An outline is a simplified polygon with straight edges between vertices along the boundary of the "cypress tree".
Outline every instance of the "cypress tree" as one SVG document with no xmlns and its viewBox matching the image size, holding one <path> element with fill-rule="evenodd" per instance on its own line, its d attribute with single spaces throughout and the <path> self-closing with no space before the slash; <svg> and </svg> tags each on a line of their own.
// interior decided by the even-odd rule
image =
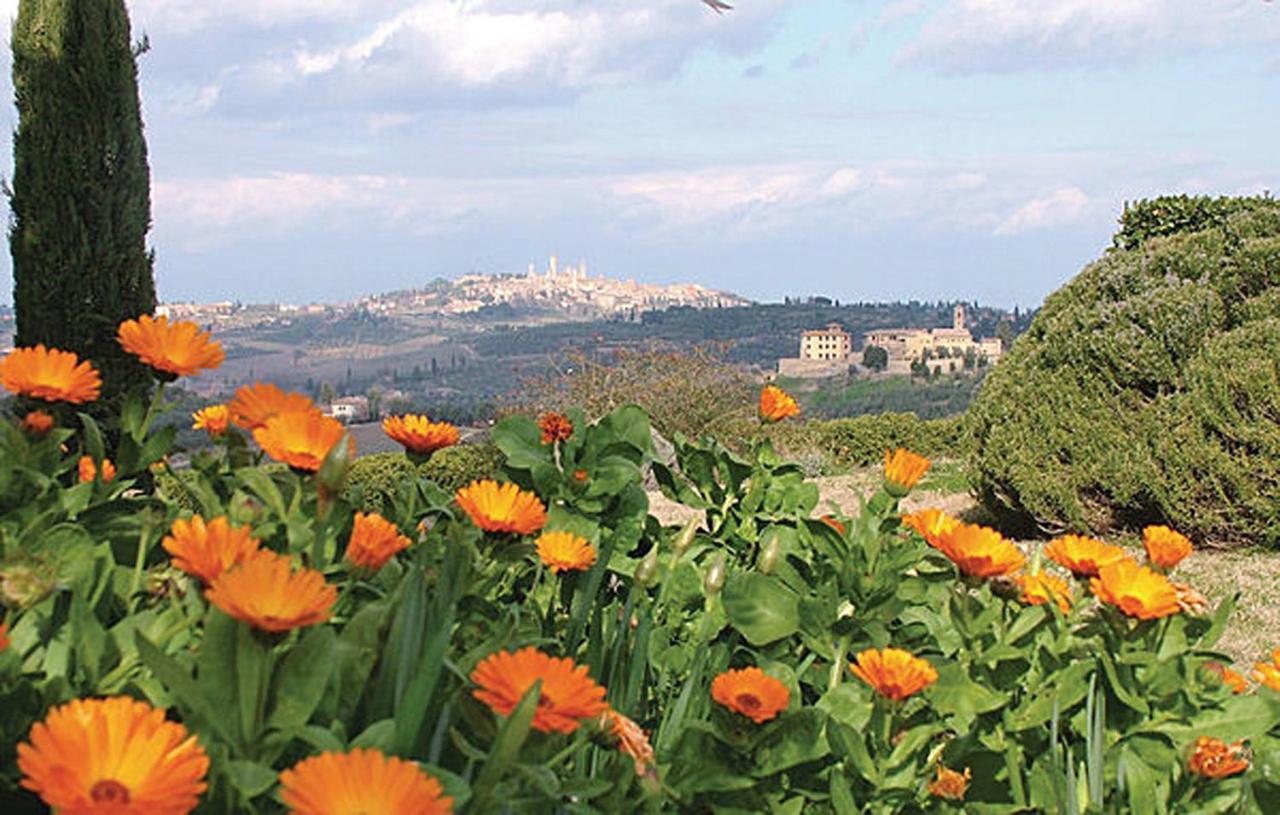
<svg viewBox="0 0 1280 815">
<path fill-rule="evenodd" d="M 140 110 L 136 62 L 124 0 L 21 0 L 11 39 L 18 124 L 14 139 L 14 173 L 10 200 L 12 211 L 10 234 L 18 347 L 43 344 L 75 352 L 96 364 L 104 376 L 104 411 L 126 388 L 150 378 L 146 368 L 122 351 L 115 338 L 118 323 L 155 310 L 153 255 L 145 245 L 150 223 L 150 178 Z"/>
</svg>

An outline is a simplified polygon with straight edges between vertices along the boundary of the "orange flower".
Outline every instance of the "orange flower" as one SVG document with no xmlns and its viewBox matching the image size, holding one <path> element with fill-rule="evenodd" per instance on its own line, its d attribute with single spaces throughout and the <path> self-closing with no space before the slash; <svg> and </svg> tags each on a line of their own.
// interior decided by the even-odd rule
<svg viewBox="0 0 1280 815">
<path fill-rule="evenodd" d="M 1270 663 L 1261 662 L 1256 664 L 1252 674 L 1253 679 L 1263 685 L 1275 691 L 1280 691 L 1280 649 L 1276 649 L 1272 655 L 1272 659 Z"/>
<path fill-rule="evenodd" d="M 585 538 L 566 531 L 549 531 L 543 533 L 536 542 L 537 551 L 542 562 L 554 572 L 559 573 L 572 570 L 583 571 L 588 569 L 596 562 L 597 554 L 594 548 Z"/>
<path fill-rule="evenodd" d="M 599 717 L 606 710 L 605 689 L 589 678 L 587 666 L 575 666 L 571 658 L 553 658 L 531 646 L 513 653 L 505 651 L 496 652 L 481 660 L 471 675 L 471 679 L 478 687 L 472 694 L 499 715 L 508 716 L 536 681 L 542 680 L 541 692 L 531 727 L 542 732 L 574 733 L 583 720 Z"/>
<path fill-rule="evenodd" d="M 572 435 L 574 427 L 568 418 L 561 414 L 553 412 L 548 412 L 541 415 L 538 420 L 538 425 L 541 431 L 541 440 L 544 445 L 568 440 Z"/>
<path fill-rule="evenodd" d="M 1018 574 L 1014 579 L 1022 590 L 1021 601 L 1029 605 L 1043 605 L 1054 601 L 1064 614 L 1069 612 L 1071 607 L 1071 593 L 1069 585 L 1063 580 L 1055 576 L 1042 572 Z"/>
<path fill-rule="evenodd" d="M 352 532 L 345 555 L 346 559 L 357 568 L 375 571 L 379 569 L 397 553 L 409 547 L 412 541 L 406 536 L 402 535 L 396 526 L 381 516 L 375 513 L 366 514 L 357 512 L 354 517 Z"/>
<path fill-rule="evenodd" d="M 256 382 L 251 386 L 242 386 L 237 390 L 228 406 L 232 423 L 246 430 L 255 430 L 264 426 L 268 419 L 282 413 L 315 412 L 318 416 L 321 412 L 311 399 L 302 394 L 294 392 L 285 392 L 275 385 Z"/>
<path fill-rule="evenodd" d="M 1020 550 L 996 531 L 985 527 L 961 523 L 957 523 L 949 527 L 938 536 L 937 548 L 953 561 L 963 574 L 981 578 L 988 578 L 1012 575 L 1024 567 L 1025 559 Z"/>
<path fill-rule="evenodd" d="M 770 423 L 777 422 L 790 417 L 799 415 L 800 409 L 795 399 L 780 388 L 774 385 L 765 385 L 760 394 L 758 408 L 758 415 L 763 422 Z"/>
<path fill-rule="evenodd" d="M 589 477 L 587 470 L 579 468 L 574 471 L 572 475 L 574 481 L 580 484 L 585 483 Z"/>
<path fill-rule="evenodd" d="M 749 667 L 743 669 L 729 670 L 717 675 L 711 685 L 711 697 L 721 705 L 750 719 L 757 725 L 774 718 L 789 706 L 789 691 L 782 682 L 766 674 L 759 667 Z"/>
<path fill-rule="evenodd" d="M 71 815 L 186 815 L 198 805 L 209 763 L 206 753 L 183 725 L 166 720 L 164 712 L 127 696 L 102 699 L 78 699 L 52 709 L 43 721 L 32 726 L 28 743 L 18 744 L 18 766 L 23 775 L 21 786 L 36 793 L 53 810 Z"/>
<path fill-rule="evenodd" d="M 889 450 L 885 451 L 884 475 L 888 492 L 898 497 L 905 496 L 919 481 L 931 466 L 930 460 L 904 448 L 898 448 L 891 454 Z"/>
<path fill-rule="evenodd" d="M 893 648 L 886 648 L 882 650 L 868 649 L 856 655 L 856 662 L 851 666 L 852 672 L 883 696 L 894 701 L 901 701 L 931 685 L 939 678 L 937 672 L 926 660 L 916 657 L 904 650 Z"/>
<path fill-rule="evenodd" d="M 389 815 L 446 815 L 453 811 L 453 799 L 444 796 L 440 782 L 423 772 L 417 763 L 386 755 L 375 749 L 356 748 L 347 753 L 329 752 L 307 758 L 280 774 L 281 798 L 292 815 L 346 815 L 350 813 L 385 813 Z"/>
<path fill-rule="evenodd" d="M 456 445 L 460 437 L 458 427 L 446 422 L 431 422 L 426 415 L 405 414 L 407 415 L 389 417 L 383 421 L 382 428 L 388 437 L 405 447 L 408 453 L 419 456 L 429 456 L 437 450 Z"/>
<path fill-rule="evenodd" d="M 196 375 L 203 369 L 214 369 L 221 365 L 226 356 L 219 342 L 212 341 L 210 332 L 201 332 L 197 324 L 187 321 L 178 321 L 170 324 L 166 316 L 155 318 L 142 314 L 138 319 L 124 321 L 119 325 L 117 335 L 119 344 L 128 352 L 138 357 L 150 367 L 173 377 Z"/>
<path fill-rule="evenodd" d="M 945 767 L 939 764 L 936 769 L 936 776 L 927 786 L 928 792 L 933 796 L 949 800 L 960 801 L 964 799 L 971 777 L 971 772 L 969 768 L 964 769 L 963 774 Z"/>
<path fill-rule="evenodd" d="M 1123 549 L 1086 536 L 1065 535 L 1051 541 L 1044 548 L 1044 554 L 1080 578 L 1097 576 L 1102 567 L 1119 561 L 1127 557 Z"/>
<path fill-rule="evenodd" d="M 25 416 L 22 422 L 22 428 L 31 435 L 38 436 L 45 436 L 54 426 L 54 420 L 51 415 L 42 411 L 32 411 Z"/>
<path fill-rule="evenodd" d="M 1216 661 L 1205 662 L 1204 668 L 1219 677 L 1222 684 L 1232 689 L 1233 693 L 1240 694 L 1247 692 L 1249 686 L 1245 677 L 1228 667 Z"/>
<path fill-rule="evenodd" d="M 86 455 L 80 458 L 78 462 L 78 476 L 80 482 L 91 482 L 99 477 L 99 468 L 90 456 Z M 114 480 L 117 471 L 110 459 L 103 458 L 100 471 L 102 483 L 108 483 Z"/>
<path fill-rule="evenodd" d="M 1218 739 L 1202 735 L 1197 740 L 1188 762 L 1188 768 L 1192 773 L 1208 779 L 1218 779 L 1238 774 L 1248 770 L 1250 765 L 1249 753 L 1242 740 L 1229 745 Z"/>
<path fill-rule="evenodd" d="M 1165 571 L 1172 569 L 1192 552 L 1192 544 L 1188 538 L 1166 526 L 1149 526 L 1143 529 L 1144 545 L 1150 564 Z"/>
<path fill-rule="evenodd" d="M 314 472 L 319 469 L 329 452 L 345 437 L 354 457 L 355 443 L 340 422 L 332 418 L 308 411 L 275 414 L 265 424 L 253 431 L 254 439 L 269 456 L 299 470 Z"/>
<path fill-rule="evenodd" d="M 180 519 L 174 522 L 169 535 L 162 540 L 162 546 L 170 555 L 175 567 L 199 579 L 208 586 L 224 572 L 258 550 L 260 542 L 252 537 L 248 527 L 232 527 L 226 517 L 217 517 L 206 523 L 200 515 L 195 515 L 188 520 Z"/>
<path fill-rule="evenodd" d="M 33 348 L 17 348 L 0 360 L 0 383 L 12 393 L 51 402 L 63 401 L 76 404 L 94 401 L 100 394 L 101 378 L 97 370 L 88 362 L 81 362 L 74 353 L 48 348 L 41 344 Z"/>
<path fill-rule="evenodd" d="M 7 622 L 0 622 L 0 652 L 2 652 L 8 648 L 10 644 L 9 630 Z"/>
<path fill-rule="evenodd" d="M 961 522 L 938 508 L 929 508 L 912 513 L 904 514 L 901 519 L 903 524 L 919 533 L 931 546 L 938 548 L 942 535 Z"/>
<path fill-rule="evenodd" d="M 844 524 L 832 515 L 827 515 L 820 517 L 820 521 L 830 527 L 843 537 L 846 533 L 846 528 Z"/>
<path fill-rule="evenodd" d="M 1155 619 L 1178 613 L 1180 609 L 1177 590 L 1163 575 L 1141 566 L 1128 557 L 1101 567 L 1098 577 L 1090 579 L 1091 590 L 1101 601 L 1119 607 L 1126 615 L 1140 619 Z"/>
<path fill-rule="evenodd" d="M 609 707 L 600 718 L 600 729 L 605 736 L 616 744 L 618 750 L 633 759 L 637 776 L 643 776 L 654 763 L 654 751 L 647 734 L 634 721 Z"/>
<path fill-rule="evenodd" d="M 495 481 L 487 479 L 475 481 L 457 491 L 456 500 L 477 527 L 490 532 L 513 532 L 523 535 L 528 535 L 541 529 L 547 520 L 546 508 L 536 494 L 521 490 L 517 485 L 510 483 L 499 484 Z"/>
<path fill-rule="evenodd" d="M 192 414 L 194 430 L 204 430 L 212 437 L 222 436 L 227 430 L 230 417 L 230 411 L 227 405 L 221 404 L 206 407 Z"/>
<path fill-rule="evenodd" d="M 329 620 L 337 595 L 336 587 L 326 583 L 322 573 L 306 568 L 294 571 L 290 559 L 268 550 L 258 550 L 245 557 L 240 564 L 221 573 L 212 583 L 206 594 L 207 599 L 225 613 L 263 631 L 279 633 Z"/>
</svg>

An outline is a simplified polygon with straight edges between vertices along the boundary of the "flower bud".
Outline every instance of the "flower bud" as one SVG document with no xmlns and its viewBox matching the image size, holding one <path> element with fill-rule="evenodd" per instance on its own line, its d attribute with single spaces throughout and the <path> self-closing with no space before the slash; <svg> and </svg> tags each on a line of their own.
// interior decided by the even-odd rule
<svg viewBox="0 0 1280 815">
<path fill-rule="evenodd" d="M 55 587 L 55 581 L 51 571 L 31 564 L 12 564 L 0 569 L 0 600 L 7 606 L 19 608 L 27 608 L 40 602 L 51 594 Z"/>
<path fill-rule="evenodd" d="M 647 588 L 653 585 L 656 581 L 658 570 L 658 548 L 655 544 L 645 556 L 637 568 L 635 574 L 635 582 L 642 587 Z"/>
<path fill-rule="evenodd" d="M 350 435 L 345 435 L 335 444 L 326 456 L 317 473 L 317 485 L 322 498 L 331 499 L 340 495 L 345 490 L 353 452 L 353 446 L 350 442 Z"/>
<path fill-rule="evenodd" d="M 723 587 L 727 570 L 725 553 L 721 551 L 714 554 L 705 574 L 703 586 L 705 595 L 709 598 L 716 596 Z"/>
<path fill-rule="evenodd" d="M 776 569 L 781 553 L 780 535 L 774 533 L 770 533 L 760 549 L 757 558 L 757 570 L 764 574 L 771 575 Z"/>
<path fill-rule="evenodd" d="M 699 519 L 695 517 L 690 519 L 675 537 L 672 544 L 672 548 L 677 558 L 683 555 L 694 541 L 699 523 Z"/>
</svg>

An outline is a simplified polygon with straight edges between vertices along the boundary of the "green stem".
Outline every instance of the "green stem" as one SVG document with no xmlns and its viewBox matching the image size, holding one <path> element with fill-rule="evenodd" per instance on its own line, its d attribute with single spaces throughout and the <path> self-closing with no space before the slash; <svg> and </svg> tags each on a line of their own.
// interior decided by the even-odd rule
<svg viewBox="0 0 1280 815">
<path fill-rule="evenodd" d="M 138 599 L 138 593 L 145 565 L 145 560 L 150 548 L 150 541 L 152 530 L 149 512 L 146 523 L 139 537 L 138 545 L 129 593 L 129 613 L 132 614 L 136 610 Z"/>
<path fill-rule="evenodd" d="M 848 634 L 841 636 L 836 644 L 833 654 L 833 660 L 829 675 L 828 690 L 834 690 L 840 683 L 843 676 L 845 659 L 850 639 Z"/>
<path fill-rule="evenodd" d="M 146 412 L 142 425 L 139 429 L 139 435 L 135 437 L 135 441 L 141 444 L 146 437 L 156 412 L 162 402 L 165 384 L 162 380 L 157 385 L 155 392 Z"/>
</svg>

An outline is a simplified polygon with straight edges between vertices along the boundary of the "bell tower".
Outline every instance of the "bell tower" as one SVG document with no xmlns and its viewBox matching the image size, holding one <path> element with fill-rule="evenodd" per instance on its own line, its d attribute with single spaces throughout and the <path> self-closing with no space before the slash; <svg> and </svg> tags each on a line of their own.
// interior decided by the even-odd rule
<svg viewBox="0 0 1280 815">
<path fill-rule="evenodd" d="M 964 304 L 958 304 L 954 307 L 953 316 L 953 328 L 958 331 L 966 328 L 966 310 Z"/>
</svg>

